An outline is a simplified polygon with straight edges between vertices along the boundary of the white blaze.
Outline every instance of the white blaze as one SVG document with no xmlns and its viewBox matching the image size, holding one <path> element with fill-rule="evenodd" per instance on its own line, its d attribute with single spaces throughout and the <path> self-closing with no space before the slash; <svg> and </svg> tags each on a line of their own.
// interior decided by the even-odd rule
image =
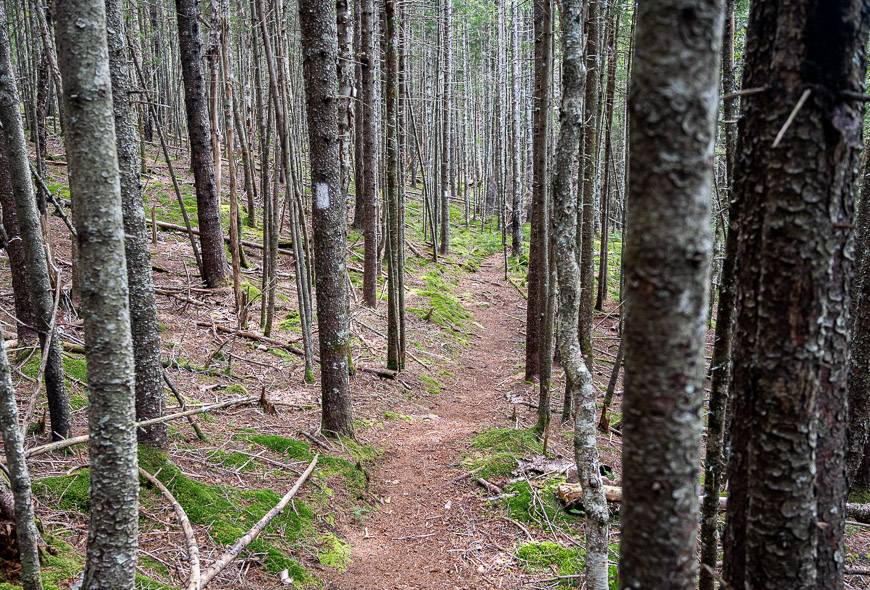
<svg viewBox="0 0 870 590">
<path fill-rule="evenodd" d="M 315 183 L 315 205 L 317 209 L 327 209 L 330 205 L 329 187 L 327 183 Z"/>
</svg>

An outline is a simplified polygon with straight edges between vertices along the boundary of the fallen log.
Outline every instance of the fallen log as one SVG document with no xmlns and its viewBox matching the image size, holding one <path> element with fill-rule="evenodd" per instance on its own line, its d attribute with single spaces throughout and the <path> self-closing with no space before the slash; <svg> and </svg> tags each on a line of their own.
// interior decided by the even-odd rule
<svg viewBox="0 0 870 590">
<path fill-rule="evenodd" d="M 188 579 L 187 590 L 198 590 L 200 587 L 200 574 L 199 551 L 192 526 L 184 509 L 168 489 L 157 478 L 140 467 L 138 470 L 140 475 L 159 490 L 162 495 L 170 502 L 182 528 L 186 541 L 189 565 L 190 570 Z"/>
<path fill-rule="evenodd" d="M 306 469 L 291 488 L 271 510 L 267 513 L 244 535 L 228 550 L 211 565 L 202 575 L 198 587 L 189 587 L 189 590 L 201 590 L 219 573 L 238 557 L 243 550 L 254 541 L 257 537 L 276 516 L 281 513 L 298 491 L 316 466 L 319 455 L 315 455 Z"/>
<path fill-rule="evenodd" d="M 281 348 L 299 356 L 303 355 L 302 351 L 292 346 L 292 343 L 282 341 L 272 338 L 260 335 L 249 331 L 233 329 L 222 325 L 199 321 L 196 325 L 202 327 L 214 328 L 217 332 L 234 336 L 238 336 L 243 338 L 270 345 L 273 347 Z"/>
</svg>

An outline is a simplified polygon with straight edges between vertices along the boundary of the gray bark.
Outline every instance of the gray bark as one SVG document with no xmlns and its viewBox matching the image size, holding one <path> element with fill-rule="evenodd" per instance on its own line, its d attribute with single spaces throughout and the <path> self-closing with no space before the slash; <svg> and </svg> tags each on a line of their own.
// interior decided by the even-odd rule
<svg viewBox="0 0 870 590">
<path fill-rule="evenodd" d="M 0 333 L 0 425 L 11 488 L 14 499 L 14 511 L 16 534 L 22 570 L 20 579 L 23 590 L 42 590 L 38 545 L 39 538 L 35 523 L 35 516 L 32 500 L 31 483 L 25 458 L 23 435 L 19 426 L 15 393 L 11 380 L 10 369 Z"/>
<path fill-rule="evenodd" d="M 108 42 L 114 113 L 124 226 L 131 328 L 135 361 L 136 405 L 136 418 L 140 421 L 162 416 L 164 407 L 162 368 L 160 358 L 160 346 L 149 243 L 139 177 L 140 164 L 138 150 L 138 138 L 129 97 L 132 87 L 124 40 L 125 36 L 121 2 L 117 0 L 106 0 Z M 166 424 L 155 424 L 139 431 L 139 442 L 159 448 L 165 447 L 167 441 Z"/>
<path fill-rule="evenodd" d="M 7 20 L 4 12 L 0 12 L 0 127 L 4 130 L 9 168 L 15 204 L 15 211 L 22 240 L 29 292 L 35 305 L 40 343 L 43 349 L 48 345 L 48 354 L 45 372 L 45 380 L 53 440 L 68 438 L 70 431 L 70 417 L 61 356 L 61 346 L 56 334 L 50 335 L 54 299 L 49 276 L 39 212 L 37 208 L 31 177 L 27 149 L 19 109 L 19 98 L 11 62 Z"/>
<path fill-rule="evenodd" d="M 138 481 L 136 447 L 134 370 L 120 185 L 106 29 L 106 14 L 103 0 L 67 0 L 58 4 L 56 33 L 67 120 L 65 142 L 81 273 L 81 290 L 90 399 L 89 412 L 89 451 L 91 467 L 90 520 L 83 588 L 121 590 L 134 588 L 138 527 Z"/>
<path fill-rule="evenodd" d="M 441 117 L 440 166 L 439 198 L 441 203 L 440 212 L 440 238 L 439 251 L 443 256 L 450 252 L 450 202 L 451 192 L 450 185 L 451 171 L 453 166 L 451 148 L 453 140 L 451 135 L 452 127 L 452 71 L 453 67 L 452 34 L 452 0 L 442 0 L 443 22 L 443 40 L 444 62 L 442 66 L 443 80 Z"/>
<path fill-rule="evenodd" d="M 590 371 L 583 358 L 577 331 L 568 327 L 577 326 L 580 294 L 580 270 L 576 261 L 577 204 L 572 188 L 572 176 L 582 128 L 583 94 L 587 74 L 583 61 L 583 3 L 579 0 L 563 0 L 561 20 L 563 49 L 561 123 L 555 155 L 553 186 L 553 234 L 559 293 L 559 322 L 562 327 L 558 332 L 560 357 L 566 373 L 566 381 L 577 407 L 574 426 L 574 447 L 579 479 L 583 488 L 582 504 L 586 515 L 586 587 L 592 590 L 608 590 L 608 556 L 609 514 L 600 473 L 598 452 L 596 444 L 596 396 Z"/>
<path fill-rule="evenodd" d="M 179 46 L 185 93 L 185 106 L 190 144 L 190 155 L 194 178 L 202 260 L 202 278 L 208 287 L 222 287 L 226 281 L 225 269 L 226 263 L 219 212 L 219 197 L 216 184 L 209 117 L 209 112 L 202 69 L 202 46 L 199 34 L 197 0 L 176 0 Z"/>
<path fill-rule="evenodd" d="M 699 517 L 698 489 L 704 391 L 704 354 L 708 284 L 712 237 L 709 223 L 722 30 L 722 6 L 719 0 L 669 0 L 638 5 L 636 36 L 637 50 L 632 72 L 630 96 L 630 140 L 632 148 L 628 210 L 628 238 L 625 256 L 627 321 L 625 327 L 625 377 L 623 437 L 623 499 L 619 581 L 623 588 L 662 588 L 691 590 L 696 587 L 698 563 L 695 552 Z"/>
<path fill-rule="evenodd" d="M 299 6 L 310 152 L 313 211 L 314 249 L 321 371 L 322 413 L 322 430 L 332 434 L 354 435 L 348 368 L 350 340 L 346 279 L 346 219 L 344 203 L 339 190 L 340 176 L 338 146 L 337 55 L 336 8 L 333 0 L 300 0 Z"/>
<path fill-rule="evenodd" d="M 374 75 L 377 64 L 375 60 L 375 0 L 361 0 L 360 29 L 360 45 L 361 99 L 359 113 L 361 120 L 361 134 L 356 140 L 362 142 L 362 161 L 358 161 L 357 165 L 362 167 L 362 186 L 357 186 L 357 199 L 363 199 L 363 218 L 362 222 L 364 242 L 363 298 L 366 305 L 373 308 L 377 306 L 378 242 L 378 196 L 377 177 L 378 167 L 376 121 L 379 111 L 376 107 L 375 80 Z"/>
</svg>

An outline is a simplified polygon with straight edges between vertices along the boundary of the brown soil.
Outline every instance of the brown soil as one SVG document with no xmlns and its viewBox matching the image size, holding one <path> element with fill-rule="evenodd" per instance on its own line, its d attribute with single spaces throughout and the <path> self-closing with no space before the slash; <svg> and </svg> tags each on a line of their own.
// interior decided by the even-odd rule
<svg viewBox="0 0 870 590">
<path fill-rule="evenodd" d="M 459 464 L 471 438 L 486 427 L 510 425 L 509 404 L 505 394 L 522 385 L 517 366 L 521 362 L 522 298 L 502 277 L 503 271 L 495 256 L 486 261 L 479 272 L 465 277 L 459 291 L 473 292 L 478 301 L 473 313 L 478 324 L 468 346 L 461 349 L 458 359 L 444 366 L 457 376 L 448 379 L 442 394 L 421 399 L 426 415 L 414 414 L 410 421 L 399 421 L 395 427 L 381 432 L 373 442 L 384 447 L 386 454 L 372 475 L 372 491 L 381 505 L 363 526 L 348 531 L 352 562 L 346 573 L 331 576 L 326 588 L 339 590 L 507 588 L 518 587 L 522 576 L 508 568 L 515 539 L 521 531 L 496 517 L 484 504 L 483 497 Z"/>
</svg>

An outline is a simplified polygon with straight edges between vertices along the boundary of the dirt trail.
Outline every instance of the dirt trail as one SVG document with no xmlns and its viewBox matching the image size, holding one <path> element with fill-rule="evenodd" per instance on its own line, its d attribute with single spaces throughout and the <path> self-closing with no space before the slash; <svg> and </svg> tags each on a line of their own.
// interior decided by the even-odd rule
<svg viewBox="0 0 870 590">
<path fill-rule="evenodd" d="M 471 294 L 477 305 L 468 305 L 479 325 L 467 324 L 475 333 L 456 361 L 443 366 L 456 376 L 447 379 L 442 394 L 420 398 L 411 421 L 392 422 L 375 443 L 385 448 L 385 456 L 373 474 L 371 492 L 383 502 L 362 525 L 349 533 L 351 564 L 345 574 L 331 574 L 327 588 L 337 590 L 382 590 L 494 588 L 517 588 L 519 582 L 506 567 L 510 562 L 510 549 L 519 531 L 487 510 L 479 493 L 458 464 L 473 435 L 490 426 L 506 426 L 510 417 L 504 394 L 515 384 L 521 355 L 521 296 L 505 281 L 499 256 L 486 259 L 479 272 L 464 277 L 458 292 Z M 419 406 L 424 406 L 430 415 L 419 415 Z"/>
</svg>

